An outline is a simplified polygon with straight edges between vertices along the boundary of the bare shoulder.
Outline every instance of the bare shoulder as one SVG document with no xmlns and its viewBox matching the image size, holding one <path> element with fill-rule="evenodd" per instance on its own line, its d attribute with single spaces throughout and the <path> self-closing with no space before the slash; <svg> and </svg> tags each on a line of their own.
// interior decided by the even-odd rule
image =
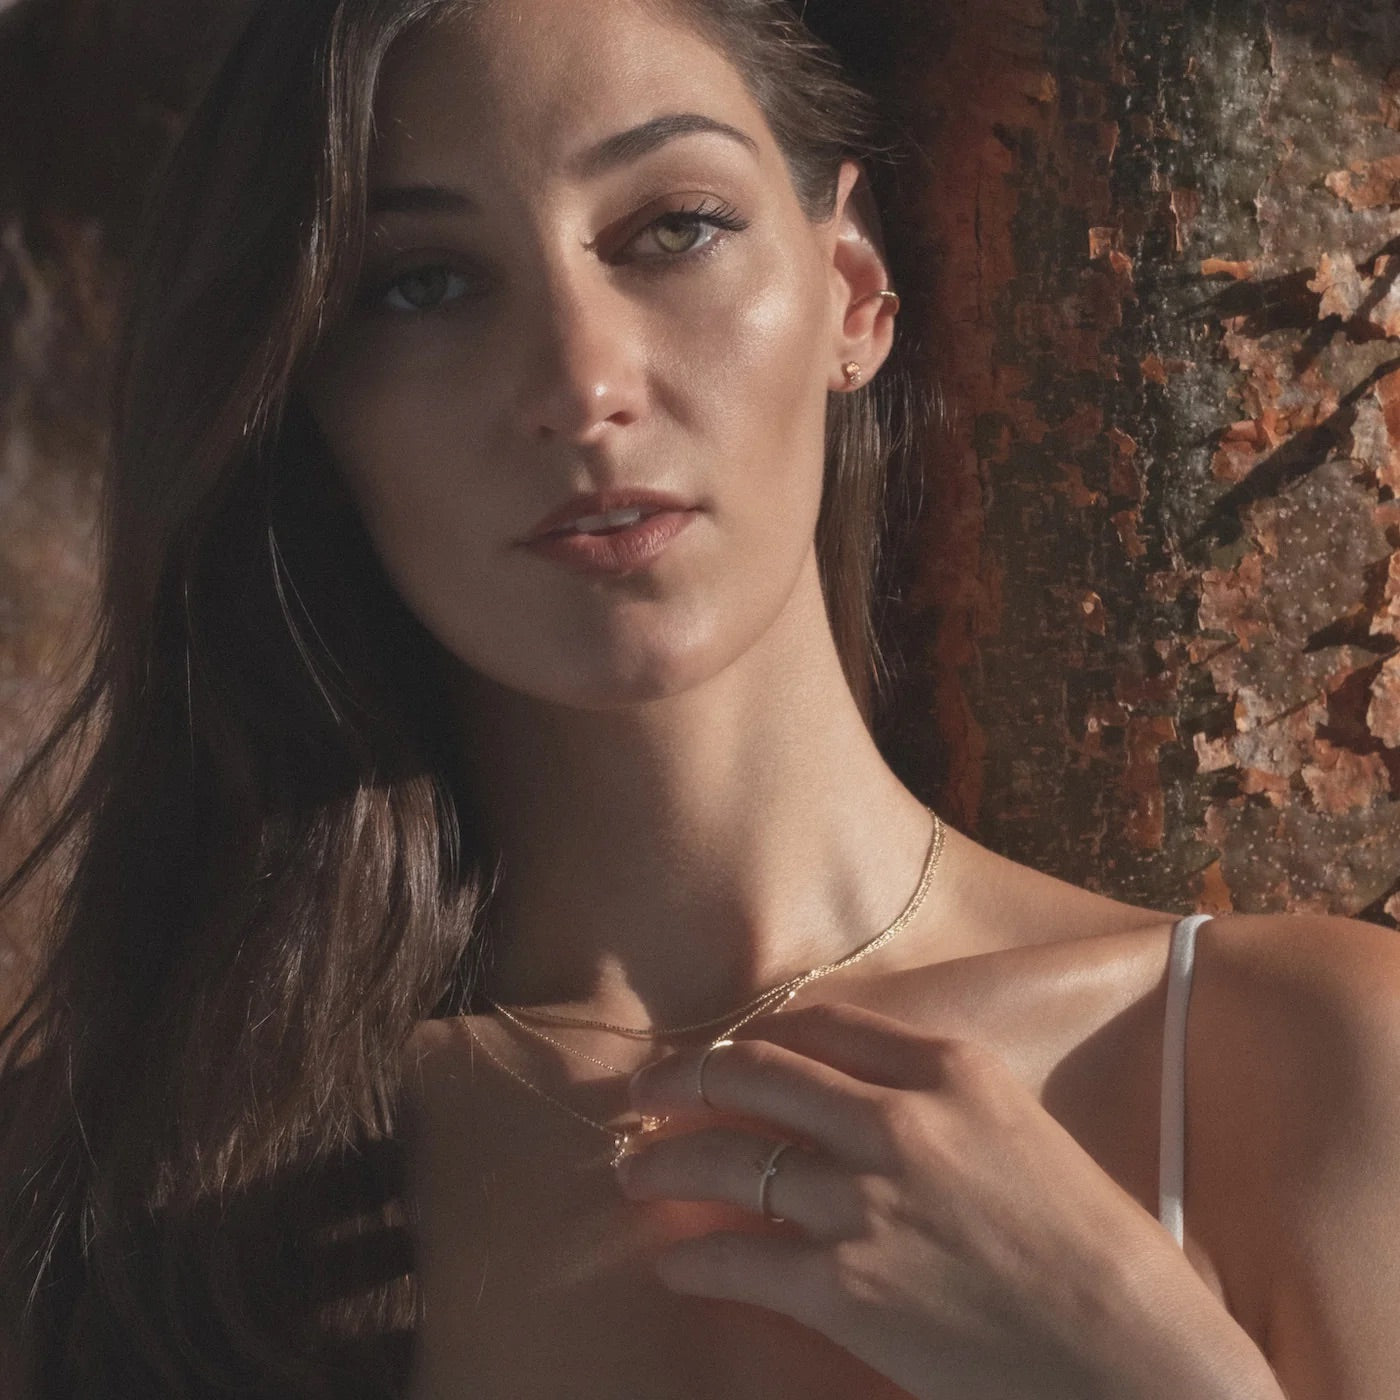
<svg viewBox="0 0 1400 1400">
<path fill-rule="evenodd" d="M 1231 917 L 1213 920 L 1199 931 L 1188 1040 L 1188 1220 L 1210 1243 L 1238 1310 L 1253 1336 L 1266 1338 L 1266 1351 L 1290 1397 L 1346 1400 L 1389 1393 L 1400 1362 L 1400 1091 L 1400 934 L 1338 917 Z"/>
<path fill-rule="evenodd" d="M 1080 952 L 1089 953 L 1086 941 L 1102 936 L 1145 935 L 1171 927 L 1173 914 L 1132 905 L 1066 881 L 993 852 L 963 834 L 950 829 L 940 881 L 939 899 L 943 924 L 965 931 L 968 952 L 1042 948 L 1052 944 L 1080 945 Z"/>
<path fill-rule="evenodd" d="M 1341 1128 L 1357 1097 L 1379 1092 L 1388 1101 L 1394 1098 L 1395 1081 L 1377 1082 L 1378 1072 L 1395 1069 L 1400 1049 L 1400 933 L 1362 922 L 1323 916 L 1231 916 L 1212 920 L 1200 929 L 1191 1014 L 1215 1092 L 1222 1092 L 1232 1066 L 1253 1091 L 1272 1089 L 1273 1115 L 1254 1126 L 1266 1130 L 1270 1147 L 1300 1146 L 1311 1137 L 1315 1150 L 1344 1151 L 1362 1125 L 1350 1123 L 1346 1134 L 1316 1130 Z"/>
</svg>

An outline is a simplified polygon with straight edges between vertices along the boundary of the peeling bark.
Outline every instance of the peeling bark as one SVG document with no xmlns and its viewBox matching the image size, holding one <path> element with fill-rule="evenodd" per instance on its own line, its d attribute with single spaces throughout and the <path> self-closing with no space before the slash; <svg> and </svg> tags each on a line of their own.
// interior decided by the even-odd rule
<svg viewBox="0 0 1400 1400">
<path fill-rule="evenodd" d="M 981 5 L 952 3 L 952 39 L 938 69 L 922 79 L 932 160 L 926 208 L 944 256 L 936 321 L 946 353 L 939 370 L 961 417 L 925 538 L 918 604 L 935 615 L 943 637 L 933 658 L 952 765 L 945 796 L 954 816 L 1008 854 L 1073 880 L 1162 907 L 1328 909 L 1391 922 L 1400 910 L 1400 506 L 1400 15 L 1390 0 L 1321 3 L 1089 0 Z"/>
</svg>

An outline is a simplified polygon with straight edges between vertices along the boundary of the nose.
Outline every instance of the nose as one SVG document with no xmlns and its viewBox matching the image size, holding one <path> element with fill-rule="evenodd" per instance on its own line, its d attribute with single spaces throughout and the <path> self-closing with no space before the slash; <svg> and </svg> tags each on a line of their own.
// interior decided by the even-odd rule
<svg viewBox="0 0 1400 1400">
<path fill-rule="evenodd" d="M 540 283 L 527 321 L 532 328 L 523 334 L 520 349 L 523 359 L 519 412 L 521 425 L 536 439 L 592 443 L 610 429 L 634 423 L 644 412 L 646 389 L 642 344 L 634 305 L 608 280 L 604 269 L 584 267 L 567 274 L 557 272 Z"/>
</svg>

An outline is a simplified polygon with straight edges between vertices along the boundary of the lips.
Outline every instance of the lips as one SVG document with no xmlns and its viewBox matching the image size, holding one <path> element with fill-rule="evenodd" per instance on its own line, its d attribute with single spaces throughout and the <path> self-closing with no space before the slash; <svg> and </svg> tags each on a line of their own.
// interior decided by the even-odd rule
<svg viewBox="0 0 1400 1400">
<path fill-rule="evenodd" d="M 660 513 L 685 513 L 696 509 L 694 504 L 672 494 L 643 488 L 614 488 L 603 492 L 576 496 L 538 522 L 519 543 L 528 545 L 553 537 L 567 536 L 576 533 L 595 534 L 614 529 L 624 529 Z"/>
<path fill-rule="evenodd" d="M 630 512 L 634 523 L 598 531 L 562 530 L 532 541 L 525 548 L 538 557 L 592 578 L 625 578 L 651 569 L 670 553 L 672 547 L 698 519 L 698 511 L 661 511 L 641 518 L 638 511 Z"/>
</svg>

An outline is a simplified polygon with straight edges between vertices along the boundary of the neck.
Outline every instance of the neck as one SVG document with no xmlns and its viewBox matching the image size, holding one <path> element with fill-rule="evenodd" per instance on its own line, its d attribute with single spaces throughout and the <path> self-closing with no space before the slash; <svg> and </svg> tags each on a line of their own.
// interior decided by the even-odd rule
<svg viewBox="0 0 1400 1400">
<path fill-rule="evenodd" d="M 761 642 L 723 672 L 675 697 L 610 711 L 582 711 L 536 703 L 474 679 L 463 681 L 463 712 L 470 715 L 470 773 L 503 867 L 487 930 L 490 948 L 483 990 L 496 1001 L 592 1016 L 636 1026 L 687 1023 L 723 1012 L 774 984 L 853 951 L 900 915 L 919 881 L 930 838 L 930 816 L 884 764 L 848 691 L 815 586 Z M 936 919 L 940 893 L 936 881 L 920 917 Z M 898 966 L 899 940 L 871 956 Z"/>
</svg>

